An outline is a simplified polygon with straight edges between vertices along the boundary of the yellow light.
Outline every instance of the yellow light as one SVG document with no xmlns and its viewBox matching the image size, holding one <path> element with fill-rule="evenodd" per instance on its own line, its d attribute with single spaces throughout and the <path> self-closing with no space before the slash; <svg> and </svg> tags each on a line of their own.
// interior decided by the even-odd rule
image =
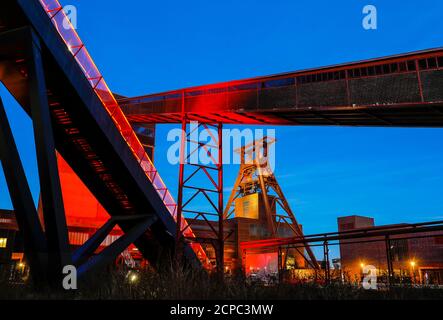
<svg viewBox="0 0 443 320">
<path fill-rule="evenodd" d="M 416 262 L 412 260 L 411 262 L 410 260 L 410 264 L 413 268 L 414 266 L 415 268 Z"/>
<path fill-rule="evenodd" d="M 137 281 L 138 278 L 137 275 L 134 274 L 130 276 L 130 281 L 133 282 Z"/>
<path fill-rule="evenodd" d="M 360 264 L 361 269 L 362 268 L 364 268 L 364 263 L 362 261 Z"/>
<path fill-rule="evenodd" d="M 22 262 L 20 262 L 18 265 L 18 267 L 22 268 L 26 265 Z"/>
</svg>

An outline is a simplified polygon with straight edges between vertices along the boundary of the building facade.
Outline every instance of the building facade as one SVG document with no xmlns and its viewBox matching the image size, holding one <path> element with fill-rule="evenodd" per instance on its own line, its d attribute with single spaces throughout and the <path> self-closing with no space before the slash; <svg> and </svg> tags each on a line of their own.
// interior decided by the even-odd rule
<svg viewBox="0 0 443 320">
<path fill-rule="evenodd" d="M 340 246 L 341 268 L 346 276 L 351 280 L 356 279 L 360 279 L 364 266 L 374 266 L 377 270 L 378 275 L 387 275 L 388 265 L 387 253 L 390 253 L 394 273 L 394 277 L 408 278 L 413 282 L 418 282 L 426 284 L 443 284 L 443 233 L 439 231 L 431 232 L 413 233 L 390 236 L 390 241 L 388 246 L 384 237 L 376 237 L 347 240 L 340 240 Z M 383 227 L 389 230 L 389 227 L 396 227 L 402 225 L 394 225 L 376 226 L 373 218 L 353 215 L 353 216 L 338 217 L 338 232 L 344 232 L 353 231 L 361 229 L 369 229 L 379 227 Z"/>
</svg>

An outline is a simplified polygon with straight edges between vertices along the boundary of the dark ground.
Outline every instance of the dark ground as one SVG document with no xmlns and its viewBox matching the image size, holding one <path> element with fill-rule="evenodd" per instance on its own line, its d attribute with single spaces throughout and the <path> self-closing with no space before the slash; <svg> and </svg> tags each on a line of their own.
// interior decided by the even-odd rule
<svg viewBox="0 0 443 320">
<path fill-rule="evenodd" d="M 424 299 L 443 300 L 443 289 L 429 288 L 415 288 L 411 286 L 396 287 L 380 290 L 366 290 L 355 286 L 339 284 L 322 285 L 313 283 L 297 284 L 277 284 L 268 286 L 261 284 L 250 284 L 240 277 L 231 277 L 222 282 L 208 276 L 203 272 L 185 270 L 175 271 L 171 270 L 160 273 L 149 271 L 132 272 L 124 271 L 104 271 L 78 282 L 78 290 L 60 291 L 41 286 L 37 287 L 29 280 L 22 283 L 11 283 L 4 278 L 0 283 L 0 300 L 9 300 L 23 299 L 32 300 L 36 299 L 105 300 L 113 299 L 158 300 L 226 300 L 335 300 L 409 300 Z"/>
</svg>

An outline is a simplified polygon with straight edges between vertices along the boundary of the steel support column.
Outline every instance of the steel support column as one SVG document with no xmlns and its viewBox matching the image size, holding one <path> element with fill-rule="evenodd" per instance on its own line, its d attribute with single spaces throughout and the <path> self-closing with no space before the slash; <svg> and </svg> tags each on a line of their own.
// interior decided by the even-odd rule
<svg viewBox="0 0 443 320">
<path fill-rule="evenodd" d="M 43 281 L 46 275 L 44 271 L 47 263 L 47 250 L 45 238 L 38 216 L 31 193 L 14 139 L 1 98 L 0 96 L 0 158 L 2 165 L 15 215 L 19 229 L 23 235 L 25 256 L 30 266 L 33 280 L 37 282 Z"/>
<path fill-rule="evenodd" d="M 186 128 L 187 130 L 187 123 L 186 116 L 183 116 L 181 130 L 180 151 L 179 178 L 179 184 L 177 202 L 177 214 L 176 221 L 177 223 L 176 232 L 175 259 L 177 264 L 180 265 L 182 260 L 183 250 L 183 245 L 182 241 L 183 239 L 182 230 L 184 227 L 181 223 L 183 216 L 182 212 L 183 210 L 183 196 L 184 174 L 184 169 L 186 153 L 187 139 Z M 183 97 L 184 99 L 184 92 Z"/>
<path fill-rule="evenodd" d="M 326 241 L 324 241 L 323 246 L 324 255 L 325 273 L 325 283 L 328 284 L 329 284 L 331 279 L 330 270 L 330 264 L 329 253 L 329 249 L 328 242 Z"/>
<path fill-rule="evenodd" d="M 49 277 L 51 282 L 58 281 L 62 276 L 62 268 L 66 265 L 72 264 L 68 238 L 67 228 L 60 182 L 59 177 L 50 111 L 48 102 L 44 68 L 41 53 L 40 42 L 37 36 L 33 33 L 28 60 L 28 67 L 30 90 L 29 94 L 30 98 L 30 111 L 33 123 L 41 194 L 45 230 L 48 246 Z"/>
<path fill-rule="evenodd" d="M 222 131 L 222 124 L 220 123 L 217 128 L 218 132 L 218 163 L 216 164 L 218 171 L 218 187 L 217 185 L 218 193 L 218 230 L 218 237 L 217 241 L 218 247 L 218 251 L 216 256 L 217 270 L 218 274 L 223 278 L 224 272 L 224 219 L 223 214 L 224 210 L 223 195 L 223 157 L 222 142 L 223 138 Z"/>
<path fill-rule="evenodd" d="M 182 118 L 182 135 L 180 153 L 179 184 L 178 188 L 176 250 L 177 260 L 181 255 L 181 242 L 185 241 L 211 243 L 215 251 L 216 269 L 218 274 L 223 278 L 224 268 L 224 242 L 223 219 L 223 179 L 222 146 L 222 123 L 206 124 L 192 123 L 188 126 L 187 117 Z M 204 240 L 200 237 L 186 237 L 186 232 L 197 220 L 206 222 L 209 230 L 208 235 Z M 210 143 L 204 143 L 198 140 L 202 132 L 210 139 Z M 187 213 L 187 225 L 183 226 L 180 219 Z M 207 156 L 209 163 L 202 163 L 200 158 L 202 154 Z"/>
<path fill-rule="evenodd" d="M 393 269 L 392 260 L 391 247 L 391 243 L 389 235 L 386 235 L 385 238 L 386 252 L 387 266 L 388 272 L 387 277 L 387 281 L 389 286 L 392 284 L 393 280 L 394 273 Z"/>
</svg>

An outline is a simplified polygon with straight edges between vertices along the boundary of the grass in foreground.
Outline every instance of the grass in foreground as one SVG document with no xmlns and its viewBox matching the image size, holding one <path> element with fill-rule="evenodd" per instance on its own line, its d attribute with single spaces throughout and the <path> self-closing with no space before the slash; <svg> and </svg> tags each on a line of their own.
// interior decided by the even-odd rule
<svg viewBox="0 0 443 320">
<path fill-rule="evenodd" d="M 189 270 L 175 270 L 171 269 L 158 273 L 148 270 L 137 272 L 110 270 L 96 274 L 78 283 L 78 290 L 64 291 L 55 291 L 48 288 L 36 287 L 31 283 L 15 284 L 5 281 L 0 282 L 0 299 L 36 299 L 105 300 L 126 299 L 149 300 L 175 299 L 182 300 L 207 300 L 211 299 L 264 300 L 270 299 L 283 300 L 350 300 L 373 299 L 380 300 L 393 299 L 397 300 L 410 299 L 443 299 L 443 289 L 403 287 L 377 291 L 373 290 L 366 290 L 354 286 L 339 284 L 333 284 L 322 286 L 314 283 L 300 284 L 278 284 L 270 286 L 266 286 L 259 284 L 249 284 L 240 276 L 229 278 L 222 282 L 209 276 L 203 272 Z"/>
</svg>

